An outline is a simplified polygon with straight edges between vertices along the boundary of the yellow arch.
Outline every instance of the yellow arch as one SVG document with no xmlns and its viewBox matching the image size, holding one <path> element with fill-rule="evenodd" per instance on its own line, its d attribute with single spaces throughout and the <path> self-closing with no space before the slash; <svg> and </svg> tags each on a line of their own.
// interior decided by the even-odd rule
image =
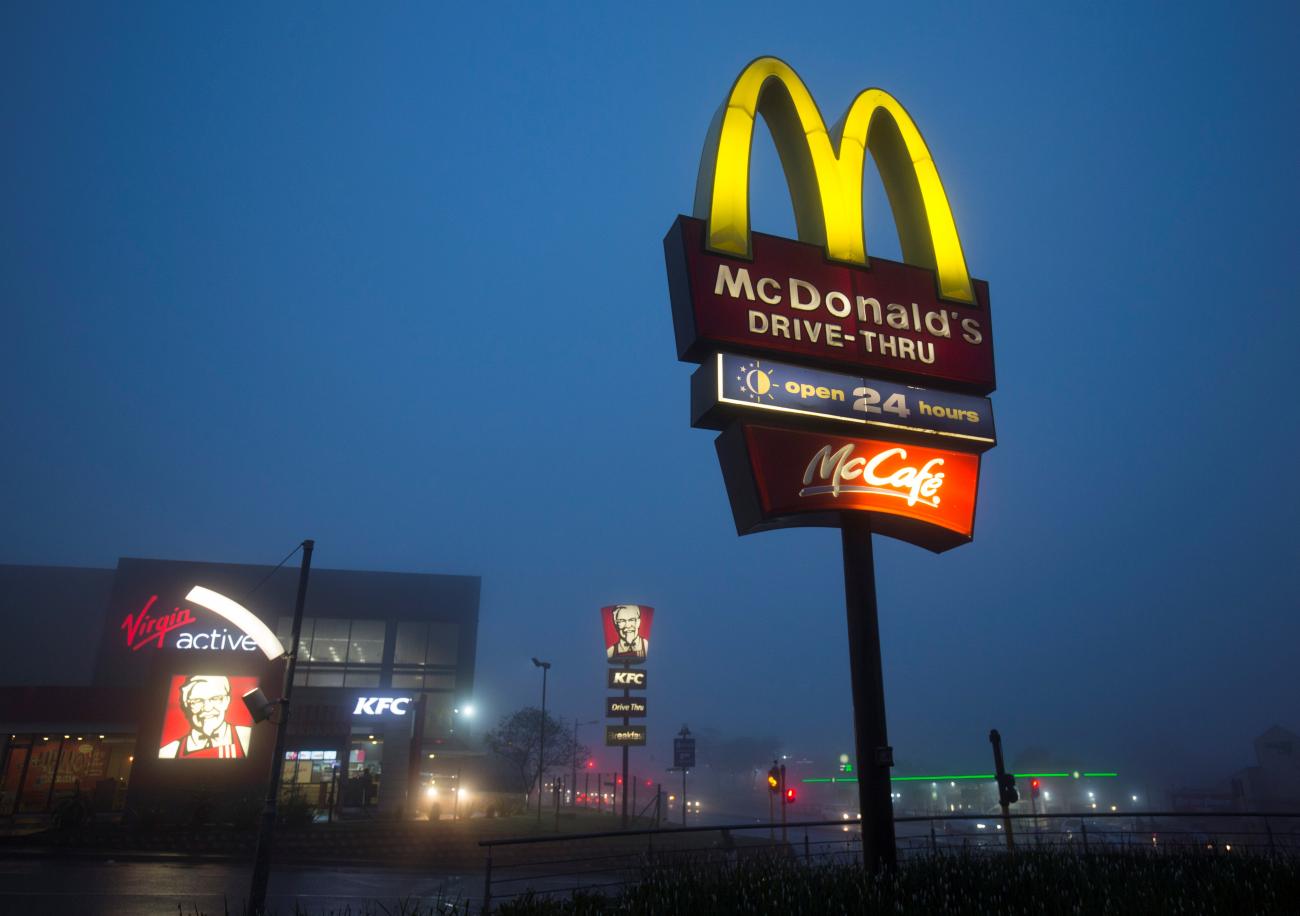
<svg viewBox="0 0 1300 916">
<path fill-rule="evenodd" d="M 694 207 L 695 217 L 707 220 L 707 246 L 714 251 L 750 256 L 749 187 L 750 150 L 757 116 L 761 113 L 772 135 L 787 178 L 800 240 L 824 246 L 829 259 L 859 265 L 867 265 L 862 208 L 864 153 L 870 149 L 889 199 L 905 262 L 935 270 L 941 297 L 974 304 L 974 293 L 949 203 L 936 167 L 919 129 L 899 102 L 882 89 L 868 89 L 858 95 L 831 135 L 807 87 L 789 65 L 775 57 L 762 57 L 747 65 L 711 124 L 701 160 Z"/>
</svg>

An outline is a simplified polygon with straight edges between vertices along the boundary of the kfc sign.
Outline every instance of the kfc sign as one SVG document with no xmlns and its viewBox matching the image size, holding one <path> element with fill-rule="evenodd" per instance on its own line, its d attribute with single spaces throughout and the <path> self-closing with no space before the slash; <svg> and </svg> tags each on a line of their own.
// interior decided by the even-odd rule
<svg viewBox="0 0 1300 916">
<path fill-rule="evenodd" d="M 407 715 L 411 697 L 405 697 L 391 698 L 387 697 L 358 697 L 353 713 L 354 716 L 380 716 L 386 713 L 396 716 L 402 716 Z"/>
<path fill-rule="evenodd" d="M 607 673 L 607 684 L 609 688 L 629 690 L 644 690 L 647 686 L 647 672 L 643 669 L 626 669 L 608 668 Z"/>
<path fill-rule="evenodd" d="M 977 455 L 919 446 L 738 424 L 719 437 L 718 448 L 739 534 L 790 526 L 837 525 L 841 514 L 849 510 L 873 514 L 873 530 L 939 551 L 967 542 L 972 535 L 980 459 Z"/>
</svg>

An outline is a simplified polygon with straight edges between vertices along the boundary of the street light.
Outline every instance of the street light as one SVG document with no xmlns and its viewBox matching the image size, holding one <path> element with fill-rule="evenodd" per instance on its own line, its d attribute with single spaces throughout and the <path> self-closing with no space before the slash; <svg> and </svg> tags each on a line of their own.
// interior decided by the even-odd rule
<svg viewBox="0 0 1300 916">
<path fill-rule="evenodd" d="M 539 738 L 539 758 L 537 784 L 538 792 L 537 823 L 540 828 L 542 808 L 544 762 L 544 746 L 546 715 L 546 699 L 547 673 L 551 667 L 551 663 L 539 660 L 536 656 L 531 658 L 534 666 L 542 669 L 543 678 L 541 716 Z"/>
</svg>

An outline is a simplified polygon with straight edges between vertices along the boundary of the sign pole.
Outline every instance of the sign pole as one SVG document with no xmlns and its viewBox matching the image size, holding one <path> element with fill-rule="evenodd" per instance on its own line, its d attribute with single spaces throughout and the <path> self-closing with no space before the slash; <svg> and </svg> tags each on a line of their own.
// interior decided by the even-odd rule
<svg viewBox="0 0 1300 916">
<path fill-rule="evenodd" d="M 280 718 L 276 728 L 276 738 L 272 758 L 270 779 L 257 841 L 254 868 L 250 887 L 247 911 L 252 916 L 260 916 L 264 913 L 271 862 L 271 846 L 277 812 L 278 795 L 281 778 L 294 674 L 301 630 L 314 540 L 308 539 L 302 542 L 302 557 L 291 634 L 284 674 L 280 704 Z"/>
<path fill-rule="evenodd" d="M 622 749 L 622 804 L 621 827 L 625 831 L 628 827 L 628 791 L 629 769 L 629 747 L 625 744 Z M 631 693 L 629 688 L 625 688 L 623 694 L 625 700 L 630 700 Z M 623 717 L 623 725 L 626 727 L 630 725 L 629 717 Z M 632 670 L 630 664 L 624 664 L 624 671 Z"/>
<path fill-rule="evenodd" d="M 858 513 L 842 513 L 841 524 L 849 653 L 864 862 L 870 872 L 877 873 L 897 865 L 890 776 L 892 750 L 888 744 L 870 521 Z"/>
</svg>

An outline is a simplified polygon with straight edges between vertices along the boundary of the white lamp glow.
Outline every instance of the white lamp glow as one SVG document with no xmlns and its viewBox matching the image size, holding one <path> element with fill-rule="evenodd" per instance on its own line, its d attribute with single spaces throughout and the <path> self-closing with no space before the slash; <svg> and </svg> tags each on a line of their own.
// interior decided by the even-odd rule
<svg viewBox="0 0 1300 916">
<path fill-rule="evenodd" d="M 269 660 L 274 660 L 286 654 L 283 646 L 273 632 L 253 613 L 228 597 L 201 586 L 194 586 L 186 597 L 187 601 L 197 604 L 221 616 L 253 639 Z"/>
</svg>

